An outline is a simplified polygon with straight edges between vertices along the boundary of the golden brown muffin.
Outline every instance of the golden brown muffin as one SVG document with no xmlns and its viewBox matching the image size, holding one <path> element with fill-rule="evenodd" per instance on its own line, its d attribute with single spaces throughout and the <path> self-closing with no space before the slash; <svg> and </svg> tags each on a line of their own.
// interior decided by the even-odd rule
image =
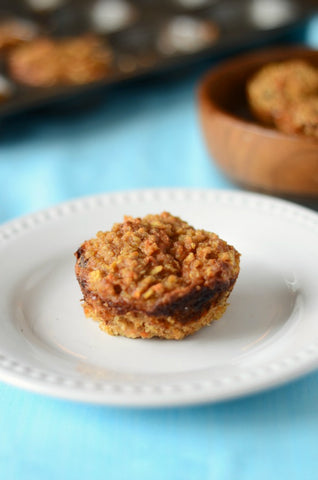
<svg viewBox="0 0 318 480">
<path fill-rule="evenodd" d="M 55 40 L 47 38 L 40 38 L 19 47 L 10 52 L 8 58 L 8 67 L 13 79 L 21 83 L 36 87 L 48 87 L 58 85 L 73 85 L 84 84 L 102 79 L 106 76 L 110 68 L 111 57 L 109 49 L 96 37 L 92 35 L 85 35 L 81 37 L 69 38 L 61 40 Z"/>
<path fill-rule="evenodd" d="M 5 52 L 12 48 L 16 47 L 19 45 L 29 42 L 35 38 L 38 34 L 38 30 L 36 26 L 32 23 L 28 21 L 12 18 L 10 19 L 5 19 L 0 22 L 0 52 Z"/>
<path fill-rule="evenodd" d="M 60 65 L 62 82 L 68 84 L 84 84 L 100 80 L 108 74 L 110 68 L 111 56 L 110 50 L 105 46 L 105 42 L 102 42 L 98 37 L 91 35 L 84 36 L 61 41 L 59 45 Z"/>
<path fill-rule="evenodd" d="M 285 110 L 276 120 L 276 126 L 282 131 L 289 134 L 296 134 L 304 135 L 318 139 L 318 96 L 316 97 L 312 97 L 301 100 L 291 105 L 289 109 Z"/>
<path fill-rule="evenodd" d="M 120 335 L 132 338 L 143 338 L 160 337 L 168 339 L 180 339 L 195 332 L 204 326 L 221 317 L 227 306 L 227 298 L 232 290 L 239 273 L 239 253 L 215 234 L 193 228 L 179 218 L 165 212 L 158 215 L 148 215 L 143 218 L 124 217 L 124 222 L 115 224 L 111 230 L 106 232 L 98 232 L 96 238 L 84 242 L 75 254 L 77 259 L 75 269 L 76 275 L 84 297 L 84 311 L 86 315 L 100 322 L 100 327 L 111 335 Z"/>
<path fill-rule="evenodd" d="M 8 57 L 8 66 L 11 76 L 15 81 L 36 87 L 48 87 L 56 85 L 59 81 L 59 60 L 58 51 L 54 42 L 47 38 L 40 38 L 29 43 L 29 44 L 20 46 L 11 52 Z"/>
<path fill-rule="evenodd" d="M 293 103 L 303 98 L 314 95 L 318 93 L 318 70 L 311 65 L 301 60 L 291 60 L 283 62 L 267 64 L 256 73 L 250 80 L 247 85 L 247 94 L 250 107 L 254 115 L 262 122 L 271 125 L 275 125 L 275 119 Z"/>
</svg>

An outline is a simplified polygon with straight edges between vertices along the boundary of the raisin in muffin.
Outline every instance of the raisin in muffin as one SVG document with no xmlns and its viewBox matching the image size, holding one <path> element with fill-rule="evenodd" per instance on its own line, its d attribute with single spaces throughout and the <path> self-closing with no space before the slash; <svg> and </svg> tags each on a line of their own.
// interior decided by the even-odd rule
<svg viewBox="0 0 318 480">
<path fill-rule="evenodd" d="M 86 315 L 100 322 L 101 329 L 112 335 L 120 335 L 132 338 L 144 338 L 159 337 L 167 339 L 180 339 L 195 332 L 204 326 L 221 317 L 226 310 L 228 297 L 233 288 L 239 273 L 239 253 L 214 233 L 195 229 L 179 218 L 165 212 L 158 215 L 148 215 L 143 218 L 125 217 L 123 223 L 114 224 L 111 230 L 106 232 L 98 232 L 96 238 L 84 242 L 75 254 L 77 259 L 75 269 L 76 275 L 84 297 L 83 307 Z"/>
</svg>

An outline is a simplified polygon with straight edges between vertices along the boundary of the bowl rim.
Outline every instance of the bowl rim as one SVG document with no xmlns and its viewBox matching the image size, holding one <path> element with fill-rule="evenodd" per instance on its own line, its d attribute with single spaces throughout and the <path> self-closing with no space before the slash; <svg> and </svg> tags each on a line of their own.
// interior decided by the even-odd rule
<svg viewBox="0 0 318 480">
<path fill-rule="evenodd" d="M 238 128 L 253 132 L 252 133 L 279 140 L 297 142 L 302 141 L 314 145 L 318 145 L 318 139 L 303 135 L 296 135 L 288 134 L 272 127 L 263 125 L 255 121 L 244 118 L 221 107 L 217 101 L 211 96 L 210 87 L 211 83 L 216 81 L 218 77 L 221 77 L 230 72 L 239 65 L 243 68 L 249 66 L 258 65 L 256 70 L 267 63 L 283 60 L 278 57 L 288 55 L 286 59 L 292 57 L 293 53 L 297 56 L 306 55 L 310 56 L 312 54 L 318 58 L 318 49 L 302 45 L 293 45 L 291 46 L 280 46 L 269 48 L 257 49 L 245 54 L 240 54 L 215 65 L 205 73 L 198 84 L 197 93 L 198 101 L 201 109 L 209 109 L 210 113 L 215 114 L 223 118 L 223 120 L 234 125 Z"/>
</svg>

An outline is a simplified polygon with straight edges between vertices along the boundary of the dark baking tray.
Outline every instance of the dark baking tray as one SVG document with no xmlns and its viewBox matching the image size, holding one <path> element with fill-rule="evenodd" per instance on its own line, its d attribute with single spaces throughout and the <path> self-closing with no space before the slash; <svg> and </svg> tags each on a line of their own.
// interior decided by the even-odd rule
<svg viewBox="0 0 318 480">
<path fill-rule="evenodd" d="M 43 35 L 55 38 L 80 35 L 86 33 L 96 33 L 107 42 L 113 52 L 113 64 L 110 73 L 104 78 L 96 82 L 78 86 L 39 88 L 25 86 L 11 81 L 6 68 L 5 54 L 2 55 L 0 73 L 13 84 L 13 94 L 0 104 L 0 116 L 4 116 L 38 106 L 49 105 L 54 101 L 83 95 L 90 91 L 118 84 L 124 81 L 178 68 L 206 58 L 216 58 L 221 55 L 262 42 L 271 41 L 305 22 L 318 11 L 317 0 L 139 0 L 132 2 L 120 0 L 119 5 L 129 11 L 128 20 L 119 25 L 117 20 L 117 29 L 112 24 L 100 32 L 92 20 L 92 12 L 96 6 L 97 0 L 52 0 L 47 3 L 47 8 L 39 8 L 39 0 L 20 1 L 1 0 L 0 5 L 0 19 L 12 18 L 25 19 L 34 23 Z M 175 39 L 171 33 L 176 31 L 170 26 L 179 21 L 185 25 L 216 27 L 218 33 L 216 38 L 200 43 L 194 49 L 188 37 L 181 48 L 176 47 Z M 176 42 L 180 47 L 180 31 Z M 195 35 L 190 27 L 191 34 L 195 43 Z M 116 0 L 111 0 L 113 7 Z"/>
</svg>

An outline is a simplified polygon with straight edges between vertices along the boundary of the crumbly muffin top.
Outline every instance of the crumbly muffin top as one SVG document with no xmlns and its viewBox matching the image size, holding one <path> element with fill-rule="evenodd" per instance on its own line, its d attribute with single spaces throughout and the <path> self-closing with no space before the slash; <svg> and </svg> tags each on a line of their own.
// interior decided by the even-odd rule
<svg viewBox="0 0 318 480">
<path fill-rule="evenodd" d="M 11 75 L 16 81 L 36 87 L 49 87 L 59 85 L 79 85 L 100 80 L 108 74 L 111 62 L 111 53 L 109 47 L 96 36 L 87 34 L 82 36 L 66 38 L 58 40 L 44 37 L 37 38 L 16 48 L 10 52 L 8 59 L 8 64 Z"/>
<path fill-rule="evenodd" d="M 175 299 L 186 294 L 190 290 L 206 287 L 213 288 L 219 283 L 229 283 L 233 277 L 237 276 L 239 268 L 239 253 L 215 234 L 202 230 L 197 230 L 184 221 L 166 212 L 156 215 L 148 215 L 141 219 L 126 216 L 123 223 L 116 223 L 110 231 L 97 233 L 96 238 L 85 242 L 76 253 L 80 267 L 86 272 L 85 279 L 91 292 L 103 299 L 112 298 L 114 302 L 122 301 L 138 305 L 141 301 L 149 306 L 167 300 Z"/>
<path fill-rule="evenodd" d="M 287 133 L 301 134 L 318 139 L 318 96 L 316 97 L 308 98 L 304 100 L 301 100 L 292 105 L 290 109 L 286 111 L 276 120 L 278 128 Z"/>
<path fill-rule="evenodd" d="M 305 61 L 296 59 L 282 62 L 276 62 L 270 63 L 261 68 L 250 80 L 247 87 L 250 101 L 269 115 L 268 120 L 278 112 L 278 113 L 291 103 L 305 97 L 318 93 L 318 70 L 313 66 Z"/>
</svg>

